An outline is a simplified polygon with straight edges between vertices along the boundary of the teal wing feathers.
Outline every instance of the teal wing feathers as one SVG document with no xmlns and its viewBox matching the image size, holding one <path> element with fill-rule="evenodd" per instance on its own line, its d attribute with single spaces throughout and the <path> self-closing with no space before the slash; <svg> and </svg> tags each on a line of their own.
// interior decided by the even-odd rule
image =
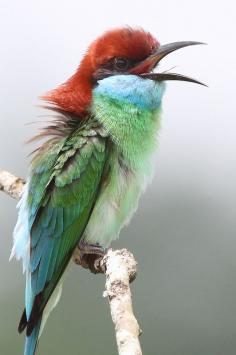
<svg viewBox="0 0 236 355">
<path fill-rule="evenodd" d="M 90 217 L 101 183 L 108 155 L 107 140 L 94 130 L 79 130 L 67 139 L 58 142 L 50 141 L 45 146 L 43 151 L 39 152 L 32 163 L 32 171 L 28 194 L 28 203 L 30 234 L 30 259 L 28 267 L 28 284 L 26 288 L 26 316 L 22 318 L 27 320 L 27 335 L 30 335 L 42 313 L 49 299 L 64 271 L 78 242 L 81 237 Z M 20 330 L 25 326 L 19 325 Z"/>
</svg>

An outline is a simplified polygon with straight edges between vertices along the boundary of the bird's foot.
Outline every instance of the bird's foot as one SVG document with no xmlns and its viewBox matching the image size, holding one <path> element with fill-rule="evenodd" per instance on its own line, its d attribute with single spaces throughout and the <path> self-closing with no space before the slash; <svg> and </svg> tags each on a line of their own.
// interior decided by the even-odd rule
<svg viewBox="0 0 236 355">
<path fill-rule="evenodd" d="M 97 245 L 88 244 L 83 241 L 80 241 L 74 253 L 74 257 L 73 258 L 75 262 L 76 263 L 80 265 L 84 268 L 88 269 L 93 273 L 95 274 L 100 273 L 104 273 L 105 272 L 105 268 L 103 264 L 102 265 L 102 260 L 106 252 L 101 246 Z"/>
</svg>

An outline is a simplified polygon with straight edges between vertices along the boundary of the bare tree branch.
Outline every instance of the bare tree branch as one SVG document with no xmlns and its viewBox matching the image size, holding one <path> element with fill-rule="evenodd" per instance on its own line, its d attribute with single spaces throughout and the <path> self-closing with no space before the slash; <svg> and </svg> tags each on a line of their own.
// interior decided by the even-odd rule
<svg viewBox="0 0 236 355">
<path fill-rule="evenodd" d="M 11 197 L 15 199 L 19 199 L 22 193 L 25 182 L 25 180 L 17 177 L 8 172 L 4 170 L 0 169 L 0 190 L 4 191 L 7 194 Z"/>
<path fill-rule="evenodd" d="M 133 313 L 131 292 L 129 284 L 135 279 L 137 271 L 137 263 L 132 253 L 125 249 L 113 251 L 110 248 L 107 253 L 100 262 L 100 272 L 104 272 L 106 279 L 104 297 L 108 297 L 112 319 L 115 327 L 116 338 L 119 355 L 142 355 L 139 339 L 141 332 L 137 321 Z M 23 191 L 25 180 L 17 177 L 6 171 L 0 169 L 0 189 L 14 199 L 19 199 Z M 75 263 L 77 258 L 76 254 L 77 252 L 77 248 L 73 257 Z"/>
<path fill-rule="evenodd" d="M 110 249 L 103 260 L 106 266 L 105 277 L 106 275 L 106 290 L 103 296 L 107 296 L 109 300 L 112 319 L 115 326 L 116 338 L 119 355 L 142 355 L 139 339 L 139 335 L 141 335 L 141 330 L 134 315 L 132 307 L 132 298 L 129 283 L 135 279 L 137 271 L 137 264 L 132 253 L 125 249 L 113 251 Z"/>
</svg>

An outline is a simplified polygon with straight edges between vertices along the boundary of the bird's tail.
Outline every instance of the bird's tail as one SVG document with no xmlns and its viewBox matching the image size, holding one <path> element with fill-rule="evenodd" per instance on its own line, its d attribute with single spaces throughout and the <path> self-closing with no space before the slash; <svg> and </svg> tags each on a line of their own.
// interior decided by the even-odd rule
<svg viewBox="0 0 236 355">
<path fill-rule="evenodd" d="M 28 336 L 26 336 L 25 342 L 24 355 L 35 355 L 36 353 L 36 349 L 37 347 L 40 330 L 41 324 L 41 319 L 40 319 L 30 335 Z"/>
<path fill-rule="evenodd" d="M 51 296 L 42 314 L 32 332 L 29 336 L 26 336 L 25 345 L 24 355 L 35 355 L 36 350 L 39 337 L 40 337 L 47 320 L 50 313 L 56 306 L 61 296 L 62 290 L 62 282 L 63 277 L 62 276 L 57 286 Z M 22 332 L 27 326 L 26 313 L 24 312 L 21 319 L 19 327 L 19 332 Z"/>
</svg>

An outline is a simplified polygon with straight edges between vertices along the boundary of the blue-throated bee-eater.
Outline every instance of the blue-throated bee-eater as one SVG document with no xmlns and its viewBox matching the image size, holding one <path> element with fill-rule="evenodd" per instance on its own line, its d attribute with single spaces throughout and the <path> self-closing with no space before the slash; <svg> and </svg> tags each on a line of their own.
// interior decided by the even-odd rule
<svg viewBox="0 0 236 355">
<path fill-rule="evenodd" d="M 196 42 L 177 42 L 162 46 L 151 34 L 141 29 L 134 29 L 126 27 L 107 32 L 92 43 L 82 60 L 76 73 L 60 87 L 50 92 L 42 98 L 48 102 L 47 107 L 58 113 L 53 122 L 40 133 L 38 137 L 49 137 L 34 154 L 31 162 L 28 180 L 19 205 L 19 217 L 14 233 L 14 243 L 12 254 L 22 259 L 26 275 L 25 308 L 19 326 L 19 332 L 26 331 L 25 355 L 35 355 L 38 339 L 48 316 L 59 300 L 62 287 L 62 277 L 76 248 L 80 249 L 82 264 L 89 264 L 90 256 L 100 257 L 113 240 L 118 237 L 121 229 L 130 219 L 136 209 L 140 195 L 145 188 L 153 172 L 152 156 L 155 152 L 160 120 L 161 104 L 166 80 L 179 80 L 200 83 L 194 79 L 174 73 L 159 73 L 153 71 L 163 57 L 175 50 L 200 43 Z"/>
</svg>

